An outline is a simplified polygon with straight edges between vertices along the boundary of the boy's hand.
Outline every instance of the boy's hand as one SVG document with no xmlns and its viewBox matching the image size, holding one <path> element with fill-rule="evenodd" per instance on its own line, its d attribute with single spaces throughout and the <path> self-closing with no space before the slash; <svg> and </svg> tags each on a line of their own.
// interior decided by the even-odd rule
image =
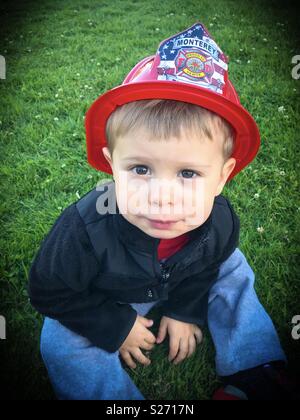
<svg viewBox="0 0 300 420">
<path fill-rule="evenodd" d="M 196 345 L 201 343 L 203 338 L 202 332 L 197 325 L 176 320 L 164 316 L 161 320 L 158 336 L 156 342 L 159 344 L 163 342 L 166 336 L 167 331 L 170 338 L 170 351 L 168 360 L 171 362 L 175 357 L 174 364 L 176 365 L 187 357 L 189 357 L 193 354 L 196 349 Z"/>
<path fill-rule="evenodd" d="M 148 365 L 152 362 L 142 353 L 141 348 L 147 350 L 151 350 L 154 346 L 156 341 L 156 337 L 147 329 L 153 325 L 153 321 L 139 315 L 138 315 L 135 323 L 131 331 L 122 345 L 119 350 L 120 354 L 122 358 L 128 366 L 134 369 L 136 366 L 132 358 L 133 357 L 141 363 L 145 365 Z"/>
</svg>

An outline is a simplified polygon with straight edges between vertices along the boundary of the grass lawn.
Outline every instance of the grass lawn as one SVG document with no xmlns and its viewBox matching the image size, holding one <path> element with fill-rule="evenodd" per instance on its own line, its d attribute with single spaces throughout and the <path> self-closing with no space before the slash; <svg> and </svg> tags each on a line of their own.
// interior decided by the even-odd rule
<svg viewBox="0 0 300 420">
<path fill-rule="evenodd" d="M 0 363 L 2 388 L 10 398 L 33 399 L 50 399 L 54 396 L 39 354 L 39 337 L 43 317 L 35 312 L 28 301 L 26 289 L 30 264 L 41 242 L 62 210 L 96 185 L 99 180 L 108 176 L 89 167 L 86 159 L 84 117 L 89 106 L 100 94 L 121 83 L 126 74 L 143 57 L 154 54 L 161 41 L 199 21 L 203 22 L 230 59 L 230 77 L 239 92 L 242 104 L 255 116 L 261 130 L 262 146 L 255 161 L 230 182 L 223 192 L 231 201 L 241 220 L 240 247 L 256 274 L 256 288 L 258 295 L 274 322 L 290 362 L 290 370 L 300 373 L 300 341 L 291 340 L 292 317 L 300 312 L 299 257 L 299 130 L 300 122 L 299 103 L 300 81 L 292 78 L 292 57 L 300 53 L 297 7 L 288 1 L 174 0 L 115 0 L 42 0 L 17 2 L 1 1 L 0 6 L 0 52 L 7 60 L 7 80 L 0 80 L 0 98 L 1 160 L 0 313 L 7 319 L 7 340 L 0 340 L 1 359 Z M 139 366 L 134 372 L 128 370 L 147 399 L 209 399 L 219 382 L 214 369 L 214 352 L 211 340 L 206 330 L 204 342 L 193 357 L 174 367 L 167 362 L 167 342 L 153 351 L 151 367 Z"/>
</svg>

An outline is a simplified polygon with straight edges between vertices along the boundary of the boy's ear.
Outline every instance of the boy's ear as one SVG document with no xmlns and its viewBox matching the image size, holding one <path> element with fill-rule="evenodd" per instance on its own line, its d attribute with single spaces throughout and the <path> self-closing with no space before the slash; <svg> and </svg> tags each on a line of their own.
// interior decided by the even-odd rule
<svg viewBox="0 0 300 420">
<path fill-rule="evenodd" d="M 110 165 L 112 168 L 112 158 L 109 150 L 108 147 L 103 147 L 102 150 L 104 156 L 107 161 Z"/>
<path fill-rule="evenodd" d="M 224 187 L 228 178 L 234 169 L 236 165 L 236 159 L 234 158 L 229 158 L 225 163 L 222 170 L 220 178 L 220 182 L 217 189 L 216 194 L 216 196 L 222 193 Z"/>
</svg>

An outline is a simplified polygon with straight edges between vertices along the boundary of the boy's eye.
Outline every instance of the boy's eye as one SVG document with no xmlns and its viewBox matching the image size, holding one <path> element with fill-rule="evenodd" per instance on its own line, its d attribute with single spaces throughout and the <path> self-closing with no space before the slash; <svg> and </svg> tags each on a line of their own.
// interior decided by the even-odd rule
<svg viewBox="0 0 300 420">
<path fill-rule="evenodd" d="M 146 170 L 146 173 L 148 168 L 145 166 L 143 166 L 139 165 L 141 166 L 136 166 L 131 169 L 133 172 L 136 168 L 137 170 L 136 174 L 139 175 L 145 175 L 147 174 L 143 173 L 143 170 Z"/>
<path fill-rule="evenodd" d="M 199 176 L 201 174 L 196 173 L 195 171 L 189 170 L 184 170 L 183 169 L 182 174 L 187 174 L 186 178 L 185 176 L 182 176 L 186 179 L 190 179 L 195 178 L 193 175 Z"/>
</svg>

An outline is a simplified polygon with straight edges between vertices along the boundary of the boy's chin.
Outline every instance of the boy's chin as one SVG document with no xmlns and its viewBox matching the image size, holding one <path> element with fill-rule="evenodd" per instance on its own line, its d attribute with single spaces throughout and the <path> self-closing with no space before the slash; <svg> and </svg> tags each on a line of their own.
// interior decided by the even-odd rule
<svg viewBox="0 0 300 420">
<path fill-rule="evenodd" d="M 159 231 L 156 235 L 155 231 L 154 233 L 144 232 L 146 233 L 153 238 L 160 239 L 173 239 L 183 234 L 179 233 L 176 233 L 163 230 L 165 231 Z"/>
</svg>

